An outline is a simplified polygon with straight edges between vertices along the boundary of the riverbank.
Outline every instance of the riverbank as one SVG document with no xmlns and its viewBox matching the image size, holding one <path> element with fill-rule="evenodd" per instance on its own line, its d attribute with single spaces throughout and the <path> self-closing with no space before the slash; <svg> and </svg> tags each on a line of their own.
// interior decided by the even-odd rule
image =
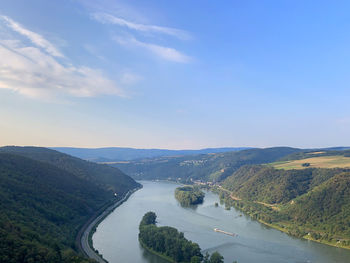
<svg viewBox="0 0 350 263">
<path fill-rule="evenodd" d="M 329 242 L 325 240 L 321 240 L 313 239 L 310 235 L 306 235 L 300 238 L 319 243 L 327 245 L 334 247 L 341 248 L 345 249 L 350 250 L 350 246 L 344 246 L 340 245 L 335 242 Z M 268 223 L 262 220 L 257 220 L 261 223 L 272 228 L 276 229 L 289 235 L 294 237 L 294 236 L 290 234 L 288 229 L 282 227 L 277 225 Z M 281 224 L 280 222 L 279 224 Z"/>
<path fill-rule="evenodd" d="M 174 197 L 174 191 L 179 185 L 166 182 L 160 182 L 142 181 L 143 189 L 134 193 L 126 202 L 100 223 L 93 237 L 94 248 L 99 250 L 109 262 L 167 263 L 170 262 L 150 252 L 142 247 L 138 239 L 140 220 L 147 211 L 156 211 L 159 216 L 158 221 L 159 226 L 172 226 L 184 233 L 185 237 L 199 244 L 204 253 L 217 251 L 224 256 L 226 261 L 273 263 L 288 262 L 311 262 L 324 263 L 335 262 L 350 263 L 350 251 L 313 242 L 308 242 L 298 238 L 294 238 L 280 231 L 275 230 L 245 216 L 240 211 L 232 208 L 230 212 L 225 210 L 223 205 L 215 206 L 215 202 L 219 202 L 218 196 L 210 191 L 206 193 L 203 205 L 199 205 L 194 208 L 182 208 Z M 221 234 L 212 230 L 216 227 L 232 233 L 238 233 L 237 237 Z"/>
<path fill-rule="evenodd" d="M 250 217 L 265 225 L 280 231 L 294 237 L 312 241 L 334 247 L 350 250 L 350 246 L 344 245 L 340 242 L 338 240 L 334 241 L 330 241 L 317 239 L 313 238 L 309 233 L 311 231 L 315 231 L 316 234 L 318 231 L 311 228 L 309 229 L 301 226 L 297 226 L 289 227 L 286 223 L 279 221 L 275 223 L 269 223 L 260 218 L 266 215 L 260 210 L 251 204 L 252 203 L 259 205 L 266 208 L 267 207 L 273 209 L 277 214 L 281 209 L 275 209 L 275 205 L 270 205 L 265 203 L 259 202 L 250 202 L 237 197 L 233 197 L 232 193 L 228 190 L 223 188 L 210 188 L 212 192 L 220 195 L 220 191 L 223 191 L 227 193 L 231 201 L 240 202 L 241 205 L 236 205 L 229 202 L 225 202 L 225 205 L 228 205 L 234 207 L 240 211 L 241 211 Z M 302 229 L 306 235 L 294 235 L 290 232 L 297 228 Z"/>
<path fill-rule="evenodd" d="M 124 202 L 136 191 L 143 187 L 139 187 L 129 191 L 125 194 L 123 198 L 115 202 L 109 202 L 102 208 L 95 213 L 94 216 L 89 219 L 78 233 L 76 241 L 78 240 L 78 248 L 84 255 L 97 261 L 101 263 L 106 263 L 107 262 L 99 252 L 93 248 L 92 237 L 93 233 L 95 232 L 98 225 L 111 213 L 119 206 Z"/>
</svg>

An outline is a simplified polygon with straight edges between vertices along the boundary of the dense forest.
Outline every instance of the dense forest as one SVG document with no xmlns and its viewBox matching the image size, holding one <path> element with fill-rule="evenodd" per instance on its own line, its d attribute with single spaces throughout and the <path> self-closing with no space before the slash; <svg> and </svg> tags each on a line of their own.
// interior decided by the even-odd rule
<svg viewBox="0 0 350 263">
<path fill-rule="evenodd" d="M 252 165 L 242 167 L 229 177 L 222 183 L 223 187 L 231 191 L 235 195 L 247 200 L 264 202 L 272 204 L 277 203 L 285 203 L 307 192 L 332 177 L 336 174 L 348 170 L 339 168 L 331 169 L 310 168 L 298 170 L 283 170 L 264 165 Z"/>
<path fill-rule="evenodd" d="M 203 201 L 205 194 L 203 191 L 201 191 L 199 187 L 188 186 L 184 186 L 182 187 L 177 187 L 175 190 L 175 197 L 179 202 L 182 206 L 186 206 L 195 205 L 203 203 Z"/>
<path fill-rule="evenodd" d="M 275 148 L 257 149 L 250 149 L 232 152 L 217 153 L 211 154 L 204 154 L 189 156 L 164 157 L 119 163 L 113 165 L 134 178 L 139 180 L 144 179 L 148 180 L 151 179 L 175 180 L 184 183 L 191 183 L 192 180 L 196 180 L 217 182 L 223 180 L 229 176 L 242 166 L 249 164 L 261 164 L 276 161 L 285 156 L 301 151 L 300 149 L 285 147 L 273 147 Z"/>
<path fill-rule="evenodd" d="M 11 148 L 1 148 L 0 157 L 0 262 L 20 263 L 61 262 L 94 262 L 81 256 L 77 251 L 75 241 L 77 233 L 84 223 L 100 208 L 108 203 L 121 197 L 123 193 L 138 186 L 136 182 L 129 178 L 118 170 L 113 168 L 107 168 L 114 170 L 119 177 L 121 187 L 112 179 L 110 186 L 104 178 L 99 183 L 99 165 L 95 164 L 95 169 L 88 174 L 84 174 L 84 165 L 90 165 L 83 161 L 43 148 L 31 148 L 29 152 L 41 152 L 37 155 L 28 153 L 28 149 L 11 147 Z M 118 194 L 117 198 L 114 195 L 115 190 Z M 41 156 L 41 161 L 36 160 Z M 125 176 L 126 181 L 122 182 Z M 104 166 L 101 171 L 105 170 Z M 8 149 L 10 153 L 6 153 Z"/>
<path fill-rule="evenodd" d="M 225 202 L 227 207 L 234 206 L 246 212 L 254 218 L 265 222 L 295 236 L 308 238 L 343 247 L 350 246 L 350 170 L 338 168 L 332 169 L 322 169 L 310 168 L 299 170 L 278 170 L 268 166 L 255 165 L 251 166 L 246 166 L 241 168 L 223 182 L 222 189 L 216 189 L 220 192 L 220 196 Z"/>
<path fill-rule="evenodd" d="M 139 240 L 141 244 L 152 252 L 164 257 L 170 261 L 174 262 L 191 263 L 223 263 L 223 257 L 218 252 L 214 252 L 211 256 L 207 254 L 203 257 L 201 250 L 198 244 L 188 240 L 185 238 L 183 233 L 178 231 L 176 228 L 165 226 L 160 227 L 156 226 L 156 221 L 157 215 L 153 212 L 147 212 L 142 219 L 139 226 Z"/>
<path fill-rule="evenodd" d="M 83 160 L 57 151 L 39 147 L 20 147 L 9 146 L 5 147 L 0 147 L 0 152 L 4 152 L 19 155 L 50 164 L 73 174 L 78 177 L 92 182 L 102 188 L 108 191 L 113 191 L 122 194 L 126 193 L 129 189 L 137 187 L 139 185 L 131 178 L 118 169 L 109 166 Z"/>
</svg>

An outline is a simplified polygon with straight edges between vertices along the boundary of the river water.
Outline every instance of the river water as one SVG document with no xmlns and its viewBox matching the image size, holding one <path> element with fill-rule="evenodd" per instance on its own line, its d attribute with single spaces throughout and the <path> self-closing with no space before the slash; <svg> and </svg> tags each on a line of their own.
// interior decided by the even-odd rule
<svg viewBox="0 0 350 263">
<path fill-rule="evenodd" d="M 279 231 L 265 226 L 251 219 L 235 209 L 225 210 L 223 206 L 215 207 L 215 202 L 219 202 L 218 196 L 210 192 L 206 192 L 204 204 L 191 208 L 184 208 L 180 206 L 174 197 L 174 190 L 178 185 L 173 183 L 161 182 L 141 181 L 144 187 L 136 192 L 132 196 L 105 219 L 98 227 L 96 232 L 93 236 L 94 247 L 111 263 L 165 263 L 166 261 L 146 251 L 138 244 L 138 225 L 143 215 L 149 211 L 154 211 L 157 215 L 157 221 L 159 226 L 169 225 L 184 233 L 185 237 L 199 244 L 204 253 L 218 251 L 224 256 L 226 262 L 232 263 L 235 259 L 238 263 L 276 263 L 292 262 L 299 263 L 330 263 L 334 262 L 345 263 L 350 262 L 350 250 L 332 247 L 314 242 L 291 237 Z M 215 227 L 221 229 L 238 235 L 234 237 L 212 231 Z"/>
</svg>

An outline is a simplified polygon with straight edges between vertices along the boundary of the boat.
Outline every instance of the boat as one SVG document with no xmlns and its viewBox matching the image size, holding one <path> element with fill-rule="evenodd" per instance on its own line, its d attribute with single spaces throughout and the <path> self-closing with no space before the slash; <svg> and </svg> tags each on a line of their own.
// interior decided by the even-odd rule
<svg viewBox="0 0 350 263">
<path fill-rule="evenodd" d="M 230 236 L 234 236 L 233 237 L 237 235 L 237 234 L 224 231 L 217 228 L 214 228 L 214 231 L 217 232 L 225 234 Z"/>
</svg>

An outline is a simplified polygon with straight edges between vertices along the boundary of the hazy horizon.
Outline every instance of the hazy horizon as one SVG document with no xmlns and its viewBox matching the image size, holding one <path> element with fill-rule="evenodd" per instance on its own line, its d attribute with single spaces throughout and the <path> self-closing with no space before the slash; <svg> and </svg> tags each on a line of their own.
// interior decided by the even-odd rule
<svg viewBox="0 0 350 263">
<path fill-rule="evenodd" d="M 317 149 L 338 148 L 342 148 L 342 147 L 346 148 L 350 147 L 350 146 L 342 145 L 336 145 L 321 147 L 300 147 L 285 145 L 278 145 L 262 147 L 252 146 L 226 146 L 212 147 L 190 148 L 170 148 L 154 147 L 146 148 L 140 147 L 118 146 L 103 146 L 99 147 L 99 146 L 95 147 L 65 146 L 58 146 L 36 145 L 22 145 L 14 144 L 10 145 L 0 145 L 0 147 L 12 146 L 27 147 L 41 147 L 53 149 L 56 148 L 71 148 L 92 149 L 97 149 L 118 148 L 130 149 L 143 150 L 170 150 L 177 151 L 196 150 L 194 151 L 201 150 L 209 149 L 240 148 L 259 148 L 263 149 L 266 148 L 283 147 L 287 147 L 301 149 Z"/>
</svg>

